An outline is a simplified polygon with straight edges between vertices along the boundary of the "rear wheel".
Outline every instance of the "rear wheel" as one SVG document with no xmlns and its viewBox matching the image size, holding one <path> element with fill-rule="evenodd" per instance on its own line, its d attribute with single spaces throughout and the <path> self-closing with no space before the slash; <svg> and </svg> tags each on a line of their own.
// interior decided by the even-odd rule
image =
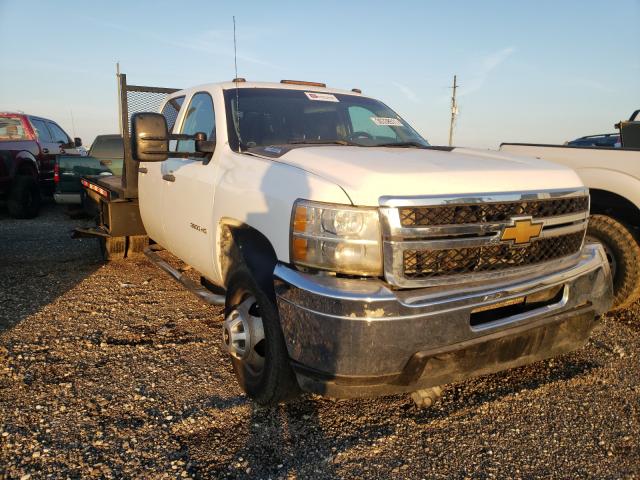
<svg viewBox="0 0 640 480">
<path fill-rule="evenodd" d="M 31 176 L 20 175 L 15 178 L 10 192 L 7 205 L 9 213 L 12 217 L 23 219 L 33 218 L 37 216 L 40 210 L 41 198 L 37 180 Z"/>
<path fill-rule="evenodd" d="M 149 244 L 149 237 L 145 235 L 136 235 L 132 236 L 127 236 L 127 250 L 126 257 L 135 259 L 140 258 L 144 256 L 144 250 Z"/>
<path fill-rule="evenodd" d="M 299 388 L 293 371 L 291 367 L 275 304 L 258 286 L 250 273 L 246 269 L 242 268 L 231 275 L 228 285 L 225 308 L 225 319 L 223 327 L 223 344 L 230 355 L 237 380 L 242 388 L 256 403 L 267 406 L 291 399 L 299 394 Z"/>
<path fill-rule="evenodd" d="M 125 258 L 126 246 L 126 237 L 100 237 L 99 240 L 100 250 L 104 261 L 109 261 L 121 259 Z"/>
<path fill-rule="evenodd" d="M 608 259 L 612 274 L 613 282 L 614 301 L 612 311 L 624 309 L 628 307 L 640 298 L 640 246 L 627 227 L 613 218 L 605 215 L 592 215 L 589 221 L 587 239 L 599 242 L 602 244 Z"/>
</svg>

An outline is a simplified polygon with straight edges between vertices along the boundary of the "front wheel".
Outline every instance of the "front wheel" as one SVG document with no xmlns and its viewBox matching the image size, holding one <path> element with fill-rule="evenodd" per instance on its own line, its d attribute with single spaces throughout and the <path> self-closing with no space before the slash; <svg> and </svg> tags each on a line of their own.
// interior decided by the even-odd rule
<svg viewBox="0 0 640 480">
<path fill-rule="evenodd" d="M 266 406 L 270 406 L 295 398 L 299 393 L 299 388 L 293 371 L 291 367 L 283 334 L 280 325 L 278 312 L 273 300 L 268 297 L 256 283 L 251 274 L 243 268 L 230 276 L 225 303 L 225 319 L 223 327 L 223 344 L 230 356 L 236 377 L 241 387 L 256 403 Z"/>
<path fill-rule="evenodd" d="M 640 247 L 632 234 L 623 224 L 611 217 L 604 215 L 592 215 L 589 220 L 587 235 L 587 240 L 594 240 L 602 244 L 608 259 L 612 274 L 614 299 L 612 311 L 625 309 L 640 298 Z"/>
</svg>

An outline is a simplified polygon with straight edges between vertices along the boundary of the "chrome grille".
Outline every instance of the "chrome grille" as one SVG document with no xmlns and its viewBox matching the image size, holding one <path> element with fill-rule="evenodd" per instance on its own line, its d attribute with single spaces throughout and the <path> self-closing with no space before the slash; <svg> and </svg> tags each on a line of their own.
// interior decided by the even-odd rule
<svg viewBox="0 0 640 480">
<path fill-rule="evenodd" d="M 490 203 L 471 205 L 447 205 L 420 207 L 411 207 L 399 209 L 401 224 L 406 227 L 457 224 L 465 224 L 483 222 L 501 222 L 515 216 L 550 217 L 565 215 L 588 210 L 588 196 L 563 199 L 550 199 L 531 201 L 495 203 Z"/>
<path fill-rule="evenodd" d="M 584 232 L 577 232 L 571 234 L 541 239 L 524 246 L 513 246 L 506 244 L 501 244 L 479 247 L 436 250 L 403 250 L 403 272 L 405 277 L 411 279 L 431 278 L 446 275 L 496 271 L 516 267 L 532 265 L 574 254 L 580 250 L 584 236 Z"/>
<path fill-rule="evenodd" d="M 380 202 L 383 227 L 383 243 L 386 279 L 393 285 L 404 288 L 463 283 L 525 274 L 536 269 L 557 269 L 576 261 L 583 243 L 588 219 L 589 197 L 586 188 L 567 191 L 554 191 L 472 195 L 457 197 L 401 197 L 395 198 L 383 197 Z M 504 230 L 515 225 L 516 220 L 527 220 L 544 226 L 538 236 L 522 244 L 501 239 Z"/>
</svg>

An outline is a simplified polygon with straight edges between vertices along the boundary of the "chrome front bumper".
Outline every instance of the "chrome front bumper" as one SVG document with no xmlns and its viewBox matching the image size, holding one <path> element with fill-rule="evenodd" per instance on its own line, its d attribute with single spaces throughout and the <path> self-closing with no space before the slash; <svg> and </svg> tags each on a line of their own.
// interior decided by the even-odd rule
<svg viewBox="0 0 640 480">
<path fill-rule="evenodd" d="M 302 389 L 337 397 L 364 396 L 414 390 L 528 363 L 572 350 L 582 345 L 597 322 L 595 318 L 609 309 L 612 301 L 611 277 L 606 257 L 600 244 L 586 244 L 576 264 L 570 267 L 496 286 L 454 287 L 393 290 L 380 279 L 350 279 L 302 273 L 280 264 L 275 269 L 275 288 L 282 327 L 291 360 Z M 494 304 L 507 306 L 509 302 L 556 286 L 563 287 L 563 295 L 553 303 L 523 313 L 507 315 L 500 314 L 472 327 L 472 312 L 488 309 Z"/>
</svg>

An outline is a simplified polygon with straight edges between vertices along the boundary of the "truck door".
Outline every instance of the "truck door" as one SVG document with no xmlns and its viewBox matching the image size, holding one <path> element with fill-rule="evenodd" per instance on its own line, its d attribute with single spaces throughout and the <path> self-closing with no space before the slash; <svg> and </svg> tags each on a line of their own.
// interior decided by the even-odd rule
<svg viewBox="0 0 640 480">
<path fill-rule="evenodd" d="M 164 247 L 169 248 L 165 238 L 163 223 L 163 211 L 164 181 L 162 177 L 162 164 L 166 162 L 140 162 L 138 172 L 138 186 L 140 202 L 139 203 L 141 215 L 146 230 L 150 238 Z M 168 131 L 172 132 L 185 96 L 181 95 L 167 100 L 161 111 L 167 121 Z M 170 143 L 170 149 L 175 150 L 175 140 Z"/>
<path fill-rule="evenodd" d="M 45 181 L 45 188 L 53 191 L 53 178 L 54 172 L 55 156 L 61 153 L 60 144 L 55 141 L 55 137 L 48 127 L 47 123 L 44 119 L 28 117 L 35 131 L 38 142 L 40 146 L 40 153 L 37 159 L 39 164 L 40 174 L 40 179 Z"/>
<path fill-rule="evenodd" d="M 170 152 L 169 159 L 161 163 L 163 186 L 163 203 L 162 214 L 166 248 L 197 270 L 205 274 L 211 273 L 213 268 L 212 253 L 214 244 L 212 218 L 215 178 L 215 162 L 198 157 L 182 158 L 172 157 Z M 191 135 L 203 131 L 209 139 L 216 139 L 214 104 L 211 95 L 207 92 L 197 92 L 192 96 L 184 113 L 178 133 Z M 193 140 L 178 140 L 176 147 L 177 152 L 193 152 L 195 148 Z"/>
</svg>

